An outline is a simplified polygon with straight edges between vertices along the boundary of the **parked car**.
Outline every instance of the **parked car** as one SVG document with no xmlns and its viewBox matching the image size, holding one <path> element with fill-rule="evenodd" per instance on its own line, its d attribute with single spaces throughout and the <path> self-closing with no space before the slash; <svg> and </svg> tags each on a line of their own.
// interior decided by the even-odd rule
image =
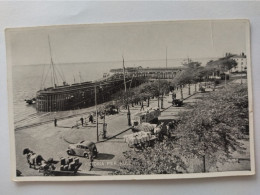
<svg viewBox="0 0 260 195">
<path fill-rule="evenodd" d="M 178 99 L 174 99 L 172 102 L 172 105 L 177 107 L 181 107 L 183 104 L 183 100 Z"/>
<path fill-rule="evenodd" d="M 105 112 L 107 115 L 111 115 L 119 113 L 118 112 L 118 110 L 116 106 L 114 105 L 110 105 L 112 104 L 108 105 L 105 107 Z"/>
<path fill-rule="evenodd" d="M 83 157 L 90 158 L 90 157 L 92 154 L 94 158 L 97 157 L 98 152 L 96 147 L 95 143 L 94 143 L 90 141 L 82 141 L 76 144 L 70 144 L 67 151 L 67 154 L 70 155 L 82 156 Z"/>
</svg>

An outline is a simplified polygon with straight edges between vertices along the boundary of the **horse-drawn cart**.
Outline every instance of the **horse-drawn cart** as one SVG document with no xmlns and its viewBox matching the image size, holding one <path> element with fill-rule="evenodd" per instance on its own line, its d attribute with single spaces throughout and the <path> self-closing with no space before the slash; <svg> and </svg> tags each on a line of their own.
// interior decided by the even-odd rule
<svg viewBox="0 0 260 195">
<path fill-rule="evenodd" d="M 24 155 L 27 155 L 27 161 L 29 165 L 29 168 L 33 168 L 41 173 L 45 176 L 71 176 L 75 175 L 82 164 L 76 156 L 75 158 L 69 157 L 68 159 L 62 158 L 58 161 L 53 160 L 53 158 L 49 158 L 46 162 L 42 156 L 35 153 L 33 151 L 28 148 L 25 148 L 23 152 Z M 58 164 L 59 162 L 59 165 L 55 165 Z"/>
<path fill-rule="evenodd" d="M 59 169 L 61 170 L 44 169 L 39 169 L 39 171 L 41 174 L 42 172 L 44 176 L 72 176 L 76 175 L 76 174 L 78 170 L 82 164 L 83 163 L 79 163 L 78 166 L 77 164 L 73 170 L 63 170 Z"/>
<path fill-rule="evenodd" d="M 152 145 L 156 139 L 157 139 L 155 135 L 153 135 L 149 132 L 139 131 L 141 132 L 134 133 L 129 135 L 125 135 L 124 138 L 125 142 L 127 143 L 130 148 L 134 148 L 135 151 L 139 151 L 143 149 Z"/>
</svg>

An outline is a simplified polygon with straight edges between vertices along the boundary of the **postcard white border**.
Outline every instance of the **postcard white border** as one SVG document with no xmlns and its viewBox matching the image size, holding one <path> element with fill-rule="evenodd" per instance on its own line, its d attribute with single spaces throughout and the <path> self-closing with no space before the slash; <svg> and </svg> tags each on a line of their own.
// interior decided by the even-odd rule
<svg viewBox="0 0 260 195">
<path fill-rule="evenodd" d="M 115 25 L 119 25 L 144 24 L 142 23 L 151 24 L 157 23 L 188 22 L 213 21 L 221 21 L 225 22 L 238 21 L 244 21 L 246 29 L 246 44 L 248 60 L 248 70 L 247 68 L 248 81 L 249 112 L 250 155 L 251 171 L 231 171 L 225 172 L 203 173 L 172 174 L 150 175 L 125 175 L 117 176 L 119 175 L 107 176 L 42 176 L 34 176 L 16 177 L 16 164 L 15 143 L 15 139 L 13 107 L 13 102 L 12 69 L 11 60 L 10 56 L 10 52 L 7 43 L 6 46 L 7 76 L 8 94 L 8 114 L 9 128 L 11 159 L 11 179 L 18 182 L 27 181 L 107 181 L 130 180 L 146 180 L 169 179 L 180 179 L 203 178 L 221 177 L 234 176 L 246 176 L 255 175 L 255 160 L 254 143 L 253 102 L 253 92 L 251 56 L 250 31 L 250 24 L 249 20 L 245 19 L 215 19 L 217 20 L 207 19 L 209 20 L 203 19 L 205 20 L 187 20 L 165 21 L 139 22 L 110 23 L 86 24 L 57 25 L 49 26 L 30 27 L 14 28 L 9 28 L 5 30 L 5 34 L 6 44 L 8 41 L 7 31 L 12 31 L 25 29 L 29 29 L 62 28 L 72 27 L 86 25 L 101 25 L 106 26 Z"/>
</svg>

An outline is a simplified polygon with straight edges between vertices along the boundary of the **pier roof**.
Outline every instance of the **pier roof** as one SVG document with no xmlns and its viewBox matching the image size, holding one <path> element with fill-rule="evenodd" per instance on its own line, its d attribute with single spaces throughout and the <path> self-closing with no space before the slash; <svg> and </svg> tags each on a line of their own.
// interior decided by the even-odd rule
<svg viewBox="0 0 260 195">
<path fill-rule="evenodd" d="M 129 67 L 125 68 L 125 71 L 128 72 L 158 72 L 173 71 L 186 69 L 188 67 L 183 66 L 179 66 L 177 67 L 150 67 L 152 68 L 148 67 L 147 68 L 137 67 Z M 113 73 L 116 72 L 123 72 L 123 68 L 119 68 L 117 69 L 112 69 L 109 71 Z"/>
</svg>

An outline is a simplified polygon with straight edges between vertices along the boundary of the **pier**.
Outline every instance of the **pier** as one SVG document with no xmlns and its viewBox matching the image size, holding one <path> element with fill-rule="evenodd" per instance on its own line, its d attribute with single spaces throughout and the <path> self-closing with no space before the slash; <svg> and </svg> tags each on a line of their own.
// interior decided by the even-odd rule
<svg viewBox="0 0 260 195">
<path fill-rule="evenodd" d="M 62 86 L 52 87 L 38 91 L 36 97 L 37 99 L 36 104 L 36 108 L 38 112 L 50 112 L 72 110 L 86 108 L 95 105 L 95 98 L 94 100 L 95 93 L 95 89 L 96 87 L 97 98 L 97 102 L 100 104 L 111 100 L 113 94 L 120 90 L 124 89 L 124 80 L 122 75 L 116 75 L 111 78 L 106 78 L 102 80 L 95 82 L 88 82 L 80 83 L 69 85 Z M 127 76 L 126 81 L 127 88 L 132 87 L 136 87 L 144 82 L 144 77 L 140 75 L 133 77 Z"/>
<path fill-rule="evenodd" d="M 140 66 L 138 67 L 129 67 L 125 68 L 125 71 L 126 75 L 131 76 L 129 77 L 133 76 L 137 77 L 142 76 L 148 79 L 173 79 L 178 72 L 180 72 L 186 68 L 185 66 L 175 67 L 169 67 L 165 68 L 161 67 L 155 68 L 143 68 Z M 121 68 L 117 69 L 111 69 L 110 72 L 114 74 L 121 74 L 123 73 L 123 69 Z"/>
</svg>

